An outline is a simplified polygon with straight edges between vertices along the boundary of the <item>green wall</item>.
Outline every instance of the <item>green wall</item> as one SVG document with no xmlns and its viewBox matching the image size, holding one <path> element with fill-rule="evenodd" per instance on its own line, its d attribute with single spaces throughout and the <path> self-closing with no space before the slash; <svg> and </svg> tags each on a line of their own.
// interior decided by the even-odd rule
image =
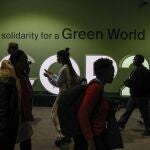
<svg viewBox="0 0 150 150">
<path fill-rule="evenodd" d="M 98 55 L 109 55 L 115 60 L 118 65 L 118 71 L 117 75 L 114 80 L 113 84 L 106 87 L 106 90 L 112 92 L 118 92 L 123 82 L 128 76 L 132 68 L 127 69 L 119 68 L 119 63 L 125 56 L 129 55 L 133 55 L 139 53 L 143 54 L 149 62 L 150 56 L 149 44 L 150 38 L 150 4 L 142 7 L 139 4 L 139 0 L 126 0 L 122 1 L 118 0 L 94 0 L 96 1 L 88 0 L 75 0 L 77 1 L 69 0 L 22 0 L 1 0 L 0 11 L 0 35 L 13 32 L 16 33 L 27 33 L 32 32 L 39 35 L 39 38 L 37 40 L 33 39 L 16 39 L 12 38 L 8 39 L 4 39 L 0 38 L 0 59 L 7 55 L 6 49 L 7 49 L 8 42 L 15 42 L 19 43 L 19 47 L 29 54 L 34 59 L 36 63 L 31 65 L 31 70 L 30 77 L 35 77 L 39 78 L 39 70 L 41 65 L 46 58 L 52 55 L 56 54 L 57 50 L 67 47 L 71 47 L 71 57 L 76 60 L 80 68 L 81 74 L 83 77 L 85 73 L 85 54 Z M 92 39 L 84 38 L 86 39 L 81 39 L 78 37 L 75 39 L 66 39 L 61 36 L 62 30 L 65 28 L 69 28 L 73 31 L 86 31 L 84 32 L 93 31 L 100 31 L 103 33 L 103 37 L 96 39 L 96 36 Z M 138 33 L 144 31 L 144 39 L 139 39 L 134 35 L 130 40 L 129 38 L 125 39 L 120 38 L 116 39 L 111 39 L 108 36 L 108 29 L 114 29 L 112 28 L 119 29 L 122 31 L 129 32 L 133 32 L 134 30 Z M 34 86 L 34 91 L 43 91 L 44 89 L 40 83 L 39 79 Z M 49 39 L 41 39 L 40 34 L 43 32 L 54 35 Z"/>
</svg>

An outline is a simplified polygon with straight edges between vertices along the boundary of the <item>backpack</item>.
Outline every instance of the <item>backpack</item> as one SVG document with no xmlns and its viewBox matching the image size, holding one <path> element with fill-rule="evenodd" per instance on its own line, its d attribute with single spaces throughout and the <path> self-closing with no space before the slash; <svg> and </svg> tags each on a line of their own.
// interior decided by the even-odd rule
<svg viewBox="0 0 150 150">
<path fill-rule="evenodd" d="M 94 83 L 98 83 L 100 82 L 96 80 L 92 80 L 88 85 L 83 84 L 85 85 L 79 84 L 81 85 L 77 85 L 69 89 L 61 94 L 58 101 L 57 112 L 58 117 L 62 134 L 66 136 L 72 137 L 81 134 L 80 128 L 79 125 L 77 118 L 77 114 L 85 92 L 87 87 L 92 84 Z"/>
</svg>

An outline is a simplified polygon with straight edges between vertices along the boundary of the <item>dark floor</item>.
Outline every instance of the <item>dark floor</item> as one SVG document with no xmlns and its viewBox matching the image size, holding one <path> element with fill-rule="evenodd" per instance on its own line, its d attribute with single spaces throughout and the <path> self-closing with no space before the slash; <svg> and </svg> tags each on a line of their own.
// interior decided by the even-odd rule
<svg viewBox="0 0 150 150">
<path fill-rule="evenodd" d="M 33 127 L 34 133 L 32 137 L 32 150 L 58 150 L 58 148 L 53 144 L 56 137 L 57 137 L 57 133 L 54 127 L 50 118 L 50 112 L 51 108 L 45 107 L 34 107 L 33 110 L 34 118 L 35 116 L 36 120 L 33 124 Z M 135 110 L 130 119 L 126 127 L 126 129 L 125 131 L 121 131 L 122 134 L 125 147 L 124 150 L 150 150 L 150 137 L 144 137 L 142 136 L 143 130 L 143 125 L 140 125 L 137 121 L 137 120 L 139 117 L 140 116 L 138 110 Z M 117 119 L 123 113 L 124 109 L 121 109 L 116 115 Z M 72 150 L 73 144 L 70 145 L 70 150 Z M 14 150 L 19 150 L 18 145 L 16 145 L 16 149 Z"/>
</svg>

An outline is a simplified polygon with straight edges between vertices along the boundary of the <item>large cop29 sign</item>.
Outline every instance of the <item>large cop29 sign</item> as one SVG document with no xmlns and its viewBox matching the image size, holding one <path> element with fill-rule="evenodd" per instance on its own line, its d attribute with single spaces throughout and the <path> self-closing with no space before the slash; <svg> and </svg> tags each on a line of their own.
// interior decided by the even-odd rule
<svg viewBox="0 0 150 150">
<path fill-rule="evenodd" d="M 120 60 L 119 64 L 118 66 L 116 62 L 112 57 L 104 55 L 85 55 L 85 65 L 86 71 L 85 75 L 88 81 L 89 81 L 96 76 L 94 76 L 93 68 L 93 64 L 95 61 L 96 60 L 100 58 L 108 58 L 112 60 L 113 61 L 113 65 L 115 69 L 115 73 L 114 78 L 116 77 L 118 69 L 118 67 L 123 68 L 129 68 L 133 61 L 134 55 L 130 56 L 127 56 Z M 56 54 L 45 59 L 43 63 L 41 65 L 39 71 L 39 78 L 41 82 L 41 83 L 46 90 L 54 94 L 58 94 L 58 88 L 53 86 L 49 81 L 43 74 L 44 73 L 44 69 L 49 69 L 50 66 L 57 62 L 57 59 Z M 120 95 L 124 96 L 128 96 L 129 94 L 129 88 L 125 87 L 122 87 L 120 90 Z M 71 57 L 71 61 L 75 70 L 76 70 L 77 74 L 80 75 L 80 70 L 78 65 L 74 59 L 72 58 Z M 145 67 L 149 68 L 149 65 L 147 60 L 145 58 L 144 65 Z M 37 78 L 30 78 L 30 81 L 33 86 L 34 82 Z M 28 55 L 28 59 L 34 63 L 35 63 L 35 61 L 32 57 Z M 5 56 L 1 61 L 2 61 L 9 58 L 9 56 Z"/>
</svg>

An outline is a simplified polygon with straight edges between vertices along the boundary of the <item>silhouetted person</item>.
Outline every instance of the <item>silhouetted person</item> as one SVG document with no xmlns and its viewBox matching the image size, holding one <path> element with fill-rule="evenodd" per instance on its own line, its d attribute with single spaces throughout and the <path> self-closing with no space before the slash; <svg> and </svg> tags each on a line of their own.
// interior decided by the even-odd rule
<svg viewBox="0 0 150 150">
<path fill-rule="evenodd" d="M 103 58 L 99 59 L 94 62 L 94 72 L 97 78 L 90 81 L 89 86 L 87 86 L 84 97 L 80 105 L 77 117 L 79 122 L 80 127 L 83 135 L 80 135 L 76 137 L 74 137 L 75 146 L 74 150 L 108 150 L 107 146 L 104 141 L 104 135 L 106 130 L 107 118 L 110 108 L 111 107 L 109 102 L 105 99 L 103 95 L 104 93 L 104 86 L 108 83 L 112 83 L 114 74 L 114 70 L 113 63 L 111 60 Z M 96 110 L 96 113 L 93 112 Z M 94 83 L 91 82 L 95 81 L 94 82 Z"/>
<path fill-rule="evenodd" d="M 71 141 L 69 137 L 63 137 L 63 134 L 62 136 L 60 126 L 57 114 L 57 103 L 59 99 L 59 96 L 65 91 L 79 82 L 79 78 L 75 71 L 73 67 L 70 59 L 69 48 L 67 48 L 63 50 L 59 50 L 57 53 L 57 59 L 58 63 L 62 64 L 62 66 L 57 75 L 46 70 L 45 71 L 44 75 L 48 78 L 49 78 L 50 83 L 59 88 L 59 93 L 56 99 L 54 104 L 53 105 L 51 113 L 52 120 L 60 136 L 64 138 L 57 138 L 59 139 L 55 141 L 55 143 L 58 147 L 59 146 L 62 144 L 66 143 L 70 143 Z"/>
<path fill-rule="evenodd" d="M 145 67 L 143 66 L 144 58 L 143 56 L 139 54 L 140 55 L 136 55 L 133 60 L 133 64 L 135 67 L 135 68 L 131 73 L 130 77 L 124 82 L 124 85 L 130 88 L 131 99 L 128 101 L 125 113 L 122 115 L 118 122 L 120 128 L 124 129 L 127 122 L 129 118 L 136 106 L 138 106 L 139 109 L 142 117 L 144 121 L 145 128 L 144 135 L 150 135 L 149 112 L 149 104 L 150 96 L 149 92 L 150 88 L 149 89 L 149 84 L 150 78 L 149 80 L 150 75 L 149 70 Z"/>
<path fill-rule="evenodd" d="M 24 70 L 25 70 L 28 60 L 26 55 L 23 51 L 19 50 L 17 50 L 11 54 L 10 59 L 11 62 L 14 67 L 16 75 L 19 80 L 20 84 L 20 114 L 21 112 L 20 117 L 21 115 L 20 121 L 18 134 L 17 141 L 18 142 L 20 143 L 20 149 L 23 150 L 31 150 L 31 137 L 33 133 L 32 127 L 31 124 L 32 119 L 33 121 L 32 108 L 32 103 L 33 93 L 31 85 L 29 79 Z"/>
</svg>

